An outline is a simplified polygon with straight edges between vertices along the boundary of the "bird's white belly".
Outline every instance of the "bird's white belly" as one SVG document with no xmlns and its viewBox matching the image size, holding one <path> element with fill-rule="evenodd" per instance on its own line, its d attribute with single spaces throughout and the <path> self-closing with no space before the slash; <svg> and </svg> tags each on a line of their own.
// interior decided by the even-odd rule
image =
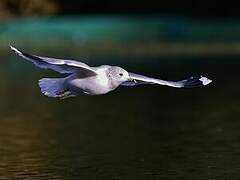
<svg viewBox="0 0 240 180">
<path fill-rule="evenodd" d="M 96 82 L 100 84 L 98 85 L 105 87 L 105 88 L 109 86 L 109 81 L 106 75 L 104 74 L 100 75 L 98 75 L 96 79 L 98 81 Z"/>
<path fill-rule="evenodd" d="M 69 82 L 70 87 L 74 89 L 74 90 L 78 90 L 91 95 L 105 94 L 110 91 L 108 79 L 105 75 L 99 76 L 99 75 L 97 76 L 89 77 L 80 79 L 76 78 L 75 79 L 71 79 Z"/>
</svg>

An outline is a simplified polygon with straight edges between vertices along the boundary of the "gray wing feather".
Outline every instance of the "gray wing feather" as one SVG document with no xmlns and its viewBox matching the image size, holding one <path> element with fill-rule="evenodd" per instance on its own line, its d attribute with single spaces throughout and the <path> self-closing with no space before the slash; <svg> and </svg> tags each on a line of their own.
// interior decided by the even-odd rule
<svg viewBox="0 0 240 180">
<path fill-rule="evenodd" d="M 121 84 L 121 85 L 126 86 L 133 86 L 143 84 L 156 84 L 169 86 L 177 88 L 183 88 L 181 87 L 190 88 L 195 87 L 204 86 L 212 82 L 211 80 L 205 77 L 201 76 L 195 77 L 191 77 L 191 78 L 179 81 L 170 81 L 162 80 L 145 76 L 133 73 L 129 73 L 129 77 L 133 80 L 132 81 L 128 81 Z"/>
<path fill-rule="evenodd" d="M 44 57 L 33 55 L 28 54 L 19 50 L 14 47 L 10 46 L 11 50 L 12 50 L 19 56 L 33 63 L 37 66 L 41 68 L 47 69 L 51 69 L 60 73 L 69 73 L 67 74 L 78 72 L 78 71 L 82 72 L 86 74 L 92 75 L 96 75 L 97 74 L 95 70 L 86 64 L 77 61 L 71 60 L 58 59 L 54 58 Z"/>
</svg>

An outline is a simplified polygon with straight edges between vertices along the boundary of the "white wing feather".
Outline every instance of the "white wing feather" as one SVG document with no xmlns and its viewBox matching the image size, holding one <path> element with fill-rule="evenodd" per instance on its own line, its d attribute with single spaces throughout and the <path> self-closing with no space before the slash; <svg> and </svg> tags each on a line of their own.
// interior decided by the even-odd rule
<svg viewBox="0 0 240 180">
<path fill-rule="evenodd" d="M 78 61 L 70 60 L 58 59 L 54 58 L 44 57 L 33 55 L 31 55 L 21 51 L 10 45 L 11 50 L 12 50 L 19 56 L 33 63 L 37 66 L 41 68 L 47 69 L 51 69 L 60 73 L 68 73 L 68 74 L 77 72 L 79 71 L 86 74 L 91 75 L 95 75 L 97 74 L 95 70 L 86 64 L 82 63 Z"/>
</svg>

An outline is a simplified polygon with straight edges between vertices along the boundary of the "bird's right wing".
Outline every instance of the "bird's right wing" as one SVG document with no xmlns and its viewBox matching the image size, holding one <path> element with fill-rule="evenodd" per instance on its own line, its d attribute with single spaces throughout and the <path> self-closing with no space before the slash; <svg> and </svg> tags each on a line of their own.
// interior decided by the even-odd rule
<svg viewBox="0 0 240 180">
<path fill-rule="evenodd" d="M 121 84 L 121 85 L 126 86 L 133 86 L 143 84 L 156 84 L 169 86 L 177 88 L 184 88 L 182 87 L 188 88 L 204 86 L 212 82 L 211 80 L 207 78 L 202 76 L 196 77 L 192 77 L 188 79 L 177 81 L 170 81 L 162 80 L 145 76 L 133 73 L 129 73 L 130 81 L 127 81 Z"/>
<path fill-rule="evenodd" d="M 91 76 L 92 75 L 96 75 L 97 73 L 94 69 L 89 66 L 88 65 L 78 61 L 70 60 L 58 59 L 46 57 L 44 57 L 33 55 L 28 54 L 19 50 L 12 46 L 10 46 L 11 50 L 17 54 L 19 56 L 33 63 L 37 66 L 41 68 L 47 69 L 51 69 L 60 73 L 67 73 L 69 74 L 77 72 L 83 73 L 83 74 Z"/>
</svg>

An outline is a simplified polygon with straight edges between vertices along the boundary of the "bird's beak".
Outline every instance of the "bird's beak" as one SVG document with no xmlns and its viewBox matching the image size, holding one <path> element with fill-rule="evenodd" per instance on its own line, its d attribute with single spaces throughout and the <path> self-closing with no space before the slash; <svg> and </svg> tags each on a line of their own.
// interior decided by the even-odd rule
<svg viewBox="0 0 240 180">
<path fill-rule="evenodd" d="M 130 81 L 135 83 L 138 82 L 134 79 L 130 77 L 129 77 L 128 81 Z"/>
<path fill-rule="evenodd" d="M 128 81 L 132 81 L 135 80 L 130 77 L 128 77 Z"/>
</svg>

